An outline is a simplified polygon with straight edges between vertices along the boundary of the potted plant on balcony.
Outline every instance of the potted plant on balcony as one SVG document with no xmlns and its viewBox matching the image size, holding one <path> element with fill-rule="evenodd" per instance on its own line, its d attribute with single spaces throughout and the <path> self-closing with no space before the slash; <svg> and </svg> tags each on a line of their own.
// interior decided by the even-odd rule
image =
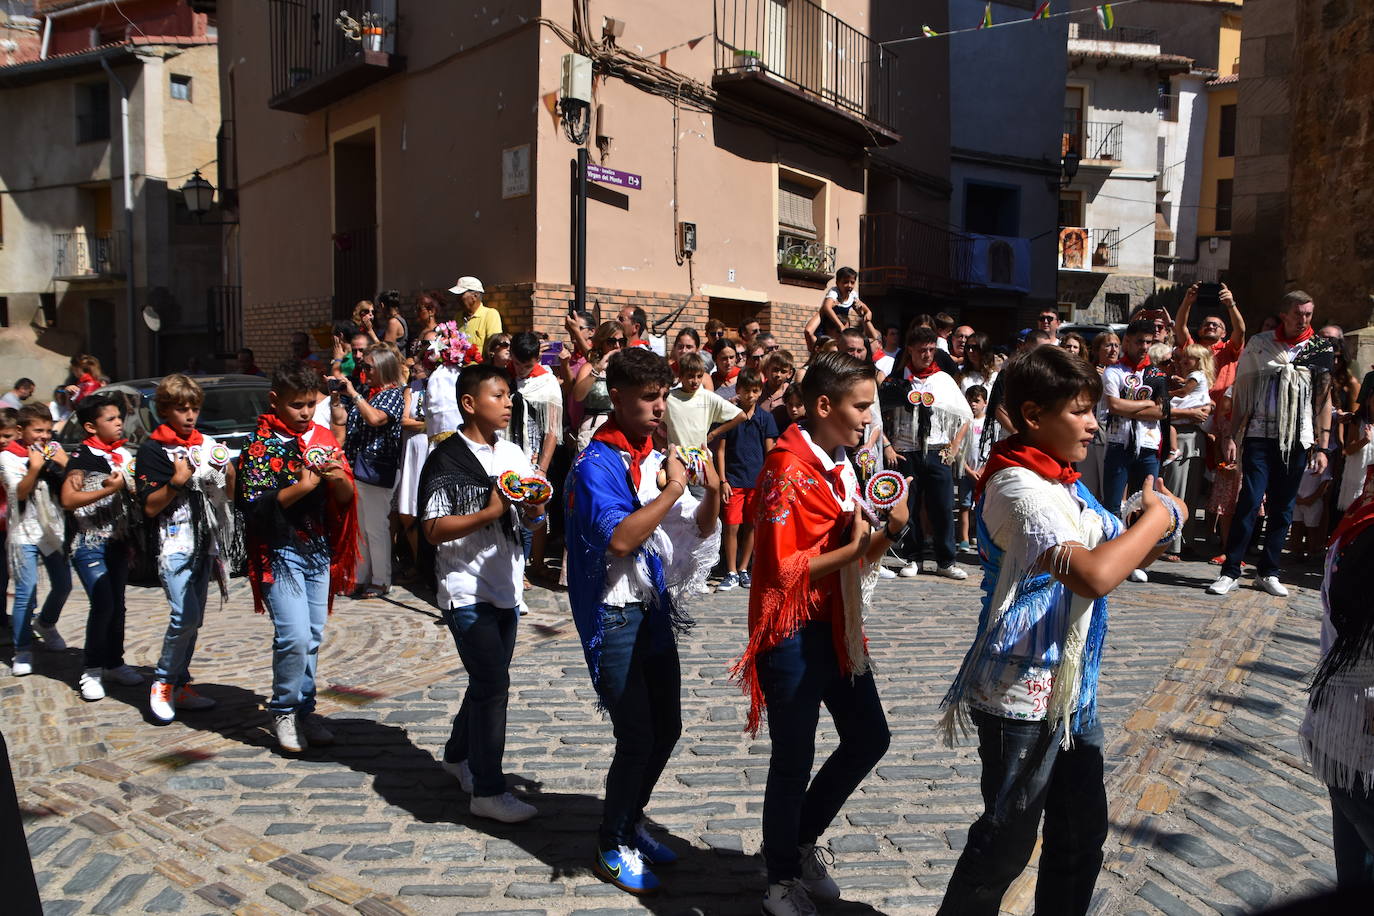
<svg viewBox="0 0 1374 916">
<path fill-rule="evenodd" d="M 335 23 L 342 32 L 345 38 L 358 43 L 363 51 L 380 52 L 384 48 L 386 34 L 393 30 L 394 24 L 386 20 L 378 13 L 371 11 L 364 12 L 356 19 L 345 9 L 340 11 Z"/>
<path fill-rule="evenodd" d="M 756 71 L 762 69 L 763 64 L 761 56 L 758 51 L 742 49 L 737 49 L 734 53 L 734 65 L 736 69 L 748 71 Z"/>
</svg>

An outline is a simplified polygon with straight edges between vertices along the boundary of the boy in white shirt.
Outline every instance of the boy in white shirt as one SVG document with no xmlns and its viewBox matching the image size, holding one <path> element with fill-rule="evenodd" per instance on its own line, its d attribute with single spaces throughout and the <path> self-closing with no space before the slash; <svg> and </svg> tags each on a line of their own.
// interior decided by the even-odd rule
<svg viewBox="0 0 1374 916">
<path fill-rule="evenodd" d="M 857 291 L 857 271 L 850 267 L 842 267 L 835 273 L 835 282 L 827 291 L 818 312 L 810 319 L 804 329 L 808 351 L 814 351 L 818 335 L 837 337 L 850 328 L 857 327 L 870 340 L 882 340 L 872 322 L 872 311 L 859 297 Z"/>
<path fill-rule="evenodd" d="M 67 647 L 55 626 L 71 589 L 71 572 L 64 543 L 65 517 L 57 500 L 69 456 L 51 440 L 53 421 L 45 405 L 27 405 L 18 411 L 19 435 L 0 452 L 0 462 L 8 503 L 8 549 L 10 570 L 15 590 L 12 618 L 14 650 L 12 673 L 20 677 L 32 673 L 32 640 L 35 632 L 46 650 L 61 651 Z M 36 622 L 29 626 L 36 603 L 38 568 L 40 560 L 47 572 L 51 588 Z"/>
<path fill-rule="evenodd" d="M 509 691 L 509 672 L 522 600 L 525 558 L 518 539 L 517 524 L 528 530 L 545 522 L 544 503 L 514 503 L 496 481 L 511 471 L 525 479 L 535 474 L 533 465 L 521 447 L 498 436 L 510 423 L 513 406 L 508 372 L 493 365 L 476 363 L 462 368 L 456 389 L 463 426 L 434 449 L 421 472 L 419 499 L 425 543 L 433 548 L 438 601 L 468 676 L 468 686 L 440 763 L 470 795 L 470 813 L 509 824 L 533 818 L 537 809 L 508 792 L 502 767 Z"/>
<path fill-rule="evenodd" d="M 667 442 L 686 447 L 704 447 L 742 422 L 744 418 L 741 408 L 702 386 L 706 374 L 704 361 L 698 353 L 690 352 L 682 355 L 678 362 L 678 376 L 680 387 L 669 390 L 665 418 Z"/>
</svg>

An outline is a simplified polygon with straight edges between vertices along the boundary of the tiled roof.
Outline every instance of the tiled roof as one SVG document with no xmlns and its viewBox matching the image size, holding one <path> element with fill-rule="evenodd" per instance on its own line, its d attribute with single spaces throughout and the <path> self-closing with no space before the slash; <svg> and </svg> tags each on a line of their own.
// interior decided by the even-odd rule
<svg viewBox="0 0 1374 916">
<path fill-rule="evenodd" d="M 49 54 L 47 58 L 28 60 L 0 67 L 0 72 L 12 72 L 19 67 L 32 67 L 39 64 L 52 66 L 54 62 L 78 62 L 87 57 L 97 57 L 114 49 L 153 46 L 191 47 L 192 46 L 217 45 L 217 36 L 154 36 L 138 35 L 119 41 L 84 49 L 58 54 Z"/>
<path fill-rule="evenodd" d="M 1238 73 L 1219 77 L 1208 82 L 1207 85 L 1212 87 L 1229 85 L 1238 83 L 1240 77 Z"/>
<path fill-rule="evenodd" d="M 1176 68 L 1191 69 L 1193 65 L 1193 59 L 1182 55 L 1170 54 L 1135 54 L 1118 51 L 1103 51 L 1070 49 L 1069 58 L 1079 58 L 1085 60 L 1114 60 L 1128 62 L 1153 63 Z"/>
</svg>

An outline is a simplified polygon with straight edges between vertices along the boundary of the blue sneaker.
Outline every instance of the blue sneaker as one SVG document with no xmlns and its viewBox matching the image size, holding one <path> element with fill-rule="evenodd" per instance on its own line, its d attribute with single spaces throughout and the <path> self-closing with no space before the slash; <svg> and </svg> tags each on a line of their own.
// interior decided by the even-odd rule
<svg viewBox="0 0 1374 916">
<path fill-rule="evenodd" d="M 722 577 L 716 588 L 717 591 L 728 591 L 738 588 L 740 584 L 738 574 L 731 572 Z"/>
<path fill-rule="evenodd" d="M 597 874 L 623 890 L 638 895 L 644 895 L 656 892 L 660 886 L 660 882 L 646 867 L 642 854 L 636 849 L 622 845 L 613 850 L 599 852 L 594 869 Z"/>
<path fill-rule="evenodd" d="M 676 863 L 678 857 L 670 848 L 660 841 L 649 832 L 646 822 L 641 820 L 636 827 L 633 839 L 635 848 L 649 865 L 660 866 Z"/>
<path fill-rule="evenodd" d="M 751 574 L 747 571 L 741 571 L 738 575 L 739 585 L 744 588 L 749 588 L 751 585 Z"/>
</svg>

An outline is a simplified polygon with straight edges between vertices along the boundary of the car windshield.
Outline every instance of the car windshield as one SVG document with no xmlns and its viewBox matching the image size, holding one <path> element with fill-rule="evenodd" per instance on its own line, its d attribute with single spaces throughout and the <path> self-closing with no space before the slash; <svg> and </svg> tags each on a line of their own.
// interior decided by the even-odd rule
<svg viewBox="0 0 1374 916">
<path fill-rule="evenodd" d="M 204 391 L 204 401 L 197 425 L 198 429 L 213 436 L 253 428 L 257 417 L 269 411 L 268 387 L 207 387 Z M 156 416 L 154 426 L 162 421 Z"/>
</svg>

